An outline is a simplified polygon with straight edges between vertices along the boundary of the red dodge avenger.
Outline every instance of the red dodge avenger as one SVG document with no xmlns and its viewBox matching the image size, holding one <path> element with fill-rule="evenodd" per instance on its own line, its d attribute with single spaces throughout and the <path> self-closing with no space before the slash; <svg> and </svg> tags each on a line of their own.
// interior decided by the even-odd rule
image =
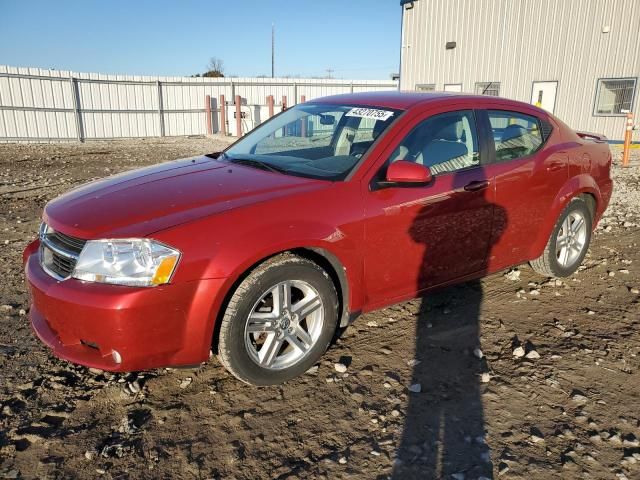
<svg viewBox="0 0 640 480">
<path fill-rule="evenodd" d="M 360 314 L 418 296 L 430 289 L 475 278 L 526 262 L 542 275 L 564 277 L 576 271 L 586 254 L 592 231 L 608 205 L 612 190 L 610 150 L 603 136 L 574 131 L 551 114 L 528 104 L 487 96 L 383 92 L 333 96 L 294 106 L 255 129 L 223 152 L 170 162 L 121 174 L 78 188 L 46 204 L 39 236 L 23 253 L 32 299 L 30 318 L 35 332 L 61 359 L 114 372 L 199 364 L 215 351 L 222 364 L 240 380 L 255 385 L 277 384 L 301 374 L 317 362 L 340 327 L 345 327 Z"/>
</svg>

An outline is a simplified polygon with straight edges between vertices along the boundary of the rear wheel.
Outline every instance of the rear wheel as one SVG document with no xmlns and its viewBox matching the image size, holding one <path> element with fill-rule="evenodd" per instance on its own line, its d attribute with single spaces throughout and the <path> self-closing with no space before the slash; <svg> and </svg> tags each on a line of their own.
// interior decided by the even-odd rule
<svg viewBox="0 0 640 480">
<path fill-rule="evenodd" d="M 543 275 L 550 277 L 565 277 L 574 273 L 582 262 L 587 252 L 590 243 L 592 228 L 592 213 L 584 200 L 578 197 L 570 202 L 560 216 L 558 220 L 542 255 L 538 258 L 530 262 L 533 269 Z"/>
<path fill-rule="evenodd" d="M 269 385 L 281 383 L 302 374 L 316 362 L 327 348 L 335 332 L 338 316 L 338 297 L 333 283 L 325 271 L 315 263 L 292 254 L 281 254 L 269 260 L 257 268 L 244 280 L 233 294 L 221 323 L 218 348 L 220 361 L 234 376 L 247 383 L 254 385 Z"/>
</svg>

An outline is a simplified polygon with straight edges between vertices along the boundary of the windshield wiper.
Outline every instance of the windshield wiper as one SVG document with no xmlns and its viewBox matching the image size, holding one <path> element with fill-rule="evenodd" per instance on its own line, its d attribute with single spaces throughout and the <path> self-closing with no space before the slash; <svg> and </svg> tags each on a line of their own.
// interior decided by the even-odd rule
<svg viewBox="0 0 640 480">
<path fill-rule="evenodd" d="M 281 167 L 276 166 L 267 162 L 262 161 L 251 158 L 245 158 L 231 157 L 225 154 L 224 159 L 230 162 L 254 167 L 274 172 L 276 173 L 287 174 L 288 170 Z"/>
</svg>

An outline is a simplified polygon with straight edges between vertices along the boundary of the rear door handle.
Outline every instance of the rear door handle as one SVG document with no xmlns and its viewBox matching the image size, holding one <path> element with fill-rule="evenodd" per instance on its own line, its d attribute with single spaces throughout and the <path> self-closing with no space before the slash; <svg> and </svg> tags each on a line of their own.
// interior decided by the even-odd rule
<svg viewBox="0 0 640 480">
<path fill-rule="evenodd" d="M 479 191 L 485 189 L 489 186 L 490 182 L 489 180 L 483 180 L 479 181 L 473 181 L 464 186 L 464 190 L 467 191 L 473 192 L 474 191 Z"/>
</svg>

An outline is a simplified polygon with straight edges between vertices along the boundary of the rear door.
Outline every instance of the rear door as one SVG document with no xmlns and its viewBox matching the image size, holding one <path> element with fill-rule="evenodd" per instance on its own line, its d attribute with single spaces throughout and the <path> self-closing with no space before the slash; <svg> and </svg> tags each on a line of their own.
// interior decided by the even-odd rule
<svg viewBox="0 0 640 480">
<path fill-rule="evenodd" d="M 492 234 L 492 248 L 489 260 L 489 271 L 530 260 L 530 249 L 532 244 L 538 237 L 540 227 L 560 189 L 568 179 L 568 157 L 561 145 L 545 148 L 545 142 L 550 132 L 550 125 L 532 112 L 528 112 L 497 108 L 479 112 L 479 116 L 491 133 L 490 163 L 495 182 L 495 197 L 496 207 L 503 215 L 494 217 L 494 226 Z"/>
</svg>

